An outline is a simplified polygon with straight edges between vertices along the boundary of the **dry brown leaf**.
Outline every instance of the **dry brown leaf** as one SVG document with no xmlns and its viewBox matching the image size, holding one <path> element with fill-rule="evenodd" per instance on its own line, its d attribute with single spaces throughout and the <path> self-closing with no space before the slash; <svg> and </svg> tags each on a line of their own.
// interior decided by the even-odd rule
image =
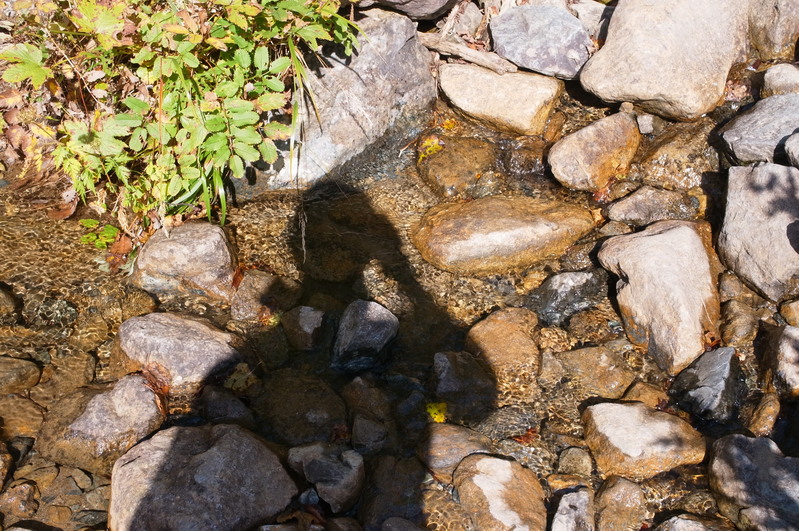
<svg viewBox="0 0 799 531">
<path fill-rule="evenodd" d="M 21 92 L 15 89 L 9 89 L 0 93 L 0 108 L 6 108 L 21 107 L 23 103 L 23 97 Z"/>
</svg>

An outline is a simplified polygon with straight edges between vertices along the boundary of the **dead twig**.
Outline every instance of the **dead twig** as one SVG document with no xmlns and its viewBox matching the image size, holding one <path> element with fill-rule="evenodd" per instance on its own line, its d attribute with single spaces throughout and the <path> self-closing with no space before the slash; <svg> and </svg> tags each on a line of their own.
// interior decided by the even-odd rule
<svg viewBox="0 0 799 531">
<path fill-rule="evenodd" d="M 500 74 L 513 73 L 519 69 L 514 64 L 502 58 L 495 53 L 475 50 L 460 42 L 454 41 L 455 37 L 446 38 L 442 38 L 440 34 L 424 33 L 418 32 L 417 34 L 420 41 L 424 46 L 430 49 L 443 54 L 457 56 L 469 62 L 492 70 Z"/>
</svg>

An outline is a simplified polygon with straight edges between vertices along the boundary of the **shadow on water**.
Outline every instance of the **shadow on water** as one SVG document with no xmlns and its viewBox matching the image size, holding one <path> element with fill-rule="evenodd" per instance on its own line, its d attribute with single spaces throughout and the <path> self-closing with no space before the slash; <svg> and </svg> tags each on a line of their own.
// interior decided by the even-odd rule
<svg viewBox="0 0 799 531">
<path fill-rule="evenodd" d="M 462 351 L 466 329 L 454 321 L 419 282 L 413 268 L 402 251 L 403 240 L 390 220 L 373 206 L 369 197 L 360 188 L 341 180 L 321 182 L 305 192 L 288 227 L 288 240 L 301 276 L 302 294 L 299 304 L 326 310 L 326 329 L 321 346 L 311 351 L 292 351 L 281 366 L 266 368 L 263 391 L 269 394 L 270 374 L 287 368 L 320 376 L 338 392 L 355 378 L 360 376 L 387 396 L 391 407 L 385 445 L 363 451 L 367 478 L 365 487 L 357 504 L 343 515 L 356 517 L 367 530 L 379 530 L 386 518 L 401 517 L 421 525 L 425 519 L 424 492 L 428 472 L 416 455 L 425 455 L 427 448 L 419 448 L 429 422 L 426 405 L 435 400 L 431 377 L 434 354 L 444 351 Z M 153 482 L 168 484 L 181 477 L 190 487 L 180 496 L 194 507 L 208 507 L 207 512 L 223 513 L 231 526 L 213 527 L 203 510 L 185 511 L 173 506 L 155 490 L 144 495 L 146 502 L 133 520 L 141 530 L 206 529 L 246 529 L 253 524 L 238 520 L 234 509 L 223 506 L 199 480 L 198 466 L 192 461 L 176 467 L 185 457 L 185 451 L 207 452 L 177 438 L 164 457 Z M 400 324 L 398 335 L 380 352 L 363 352 L 355 355 L 371 356 L 370 362 L 331 367 L 335 330 L 344 307 L 358 299 L 378 301 L 398 317 Z M 483 392 L 473 396 L 462 421 L 475 425 L 493 408 L 496 392 Z M 292 446 L 260 418 L 252 430 L 284 450 Z M 228 491 L 240 490 L 237 473 L 246 477 L 249 470 L 220 470 L 216 480 Z M 348 430 L 352 430 L 355 414 L 372 414 L 377 405 L 361 404 L 348 410 Z M 301 493 L 313 486 L 296 473 L 293 477 Z M 321 501 L 316 509 L 330 518 L 332 512 L 327 504 Z M 307 511 L 295 498 L 287 511 Z M 341 441 L 341 433 L 330 432 L 324 442 Z M 294 421 L 300 424 L 309 420 L 299 415 Z M 159 514 L 170 515 L 168 522 L 159 520 Z M 247 491 L 236 496 L 246 501 Z"/>
</svg>

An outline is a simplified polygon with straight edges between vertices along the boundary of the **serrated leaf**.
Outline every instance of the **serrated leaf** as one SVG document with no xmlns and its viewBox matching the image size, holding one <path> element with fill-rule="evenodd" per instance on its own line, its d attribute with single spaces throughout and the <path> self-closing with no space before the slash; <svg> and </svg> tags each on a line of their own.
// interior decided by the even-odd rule
<svg viewBox="0 0 799 531">
<path fill-rule="evenodd" d="M 216 86 L 215 93 L 221 98 L 229 98 L 235 95 L 240 91 L 241 85 L 233 81 L 227 81 L 220 83 Z"/>
<path fill-rule="evenodd" d="M 217 132 L 226 129 L 226 123 L 225 119 L 221 116 L 216 115 L 206 120 L 205 125 L 206 129 L 211 132 Z"/>
<path fill-rule="evenodd" d="M 9 66 L 3 74 L 2 79 L 10 83 L 19 83 L 29 78 L 35 90 L 40 88 L 47 78 L 52 77 L 52 70 L 32 63 L 21 63 Z"/>
<path fill-rule="evenodd" d="M 291 61 L 289 57 L 283 57 L 275 58 L 270 65 L 268 72 L 271 74 L 278 74 L 282 73 L 288 69 L 291 65 Z"/>
<path fill-rule="evenodd" d="M 253 57 L 253 61 L 255 68 L 259 71 L 264 70 L 269 64 L 269 49 L 266 47 L 258 47 L 254 52 Z"/>
<path fill-rule="evenodd" d="M 81 219 L 79 220 L 79 224 L 89 229 L 93 229 L 98 226 L 99 226 L 100 222 L 98 220 L 94 219 L 86 218 L 88 219 Z"/>
<path fill-rule="evenodd" d="M 212 156 L 212 161 L 214 165 L 218 168 L 224 168 L 227 164 L 229 158 L 231 154 L 229 148 L 225 145 L 214 152 Z"/>
<path fill-rule="evenodd" d="M 253 111 L 246 111 L 244 112 L 232 112 L 230 115 L 232 125 L 239 127 L 246 125 L 252 125 L 258 123 L 260 118 L 259 114 Z"/>
<path fill-rule="evenodd" d="M 311 25 L 300 27 L 294 33 L 310 44 L 313 49 L 318 48 L 317 39 L 328 40 L 332 40 L 332 38 L 328 32 L 321 26 L 316 24 L 311 24 Z"/>
<path fill-rule="evenodd" d="M 197 68 L 200 64 L 199 60 L 194 54 L 190 53 L 186 53 L 181 56 L 181 58 L 186 65 L 191 68 Z"/>
<path fill-rule="evenodd" d="M 259 152 L 260 152 L 262 160 L 267 163 L 270 164 L 274 163 L 278 157 L 278 153 L 276 147 L 271 139 L 264 139 L 262 143 L 258 145 Z"/>
<path fill-rule="evenodd" d="M 255 108 L 253 102 L 239 98 L 226 98 L 223 103 L 225 109 L 231 112 L 242 112 L 251 111 Z"/>
<path fill-rule="evenodd" d="M 165 24 L 161 27 L 166 31 L 177 34 L 187 35 L 191 32 L 188 29 L 178 24 Z"/>
<path fill-rule="evenodd" d="M 182 187 L 182 180 L 180 175 L 174 174 L 171 178 L 168 185 L 167 190 L 167 194 L 170 196 L 175 196 L 181 191 Z"/>
<path fill-rule="evenodd" d="M 148 47 L 143 47 L 135 54 L 133 58 L 131 58 L 131 62 L 137 64 L 142 64 L 148 61 L 154 57 L 155 53 Z"/>
<path fill-rule="evenodd" d="M 141 114 L 149 110 L 150 107 L 148 103 L 140 99 L 135 97 L 129 96 L 121 102 L 133 112 Z"/>
<path fill-rule="evenodd" d="M 136 151 L 140 151 L 144 148 L 146 144 L 147 133 L 145 129 L 141 127 L 137 127 L 132 133 L 129 142 L 129 146 L 132 150 Z"/>
<path fill-rule="evenodd" d="M 250 55 L 245 49 L 239 49 L 234 52 L 234 59 L 238 65 L 239 65 L 243 68 L 248 69 L 252 63 L 252 59 Z"/>
<path fill-rule="evenodd" d="M 244 128 L 232 128 L 231 133 L 235 140 L 248 144 L 255 145 L 262 141 L 263 137 L 255 128 L 251 127 Z"/>
<path fill-rule="evenodd" d="M 285 86 L 283 82 L 279 78 L 275 77 L 269 77 L 264 80 L 264 84 L 267 88 L 273 92 L 285 92 Z"/>
<path fill-rule="evenodd" d="M 266 93 L 258 97 L 255 103 L 259 111 L 264 112 L 282 108 L 286 103 L 287 99 L 287 95 L 284 93 L 269 92 L 271 93 Z"/>
<path fill-rule="evenodd" d="M 258 161 L 260 157 L 258 150 L 249 145 L 242 142 L 237 141 L 233 143 L 234 152 L 238 155 L 243 159 L 252 162 Z"/>
<path fill-rule="evenodd" d="M 113 119 L 118 126 L 129 127 L 137 127 L 141 125 L 142 121 L 141 117 L 139 115 L 126 113 L 114 115 Z"/>
<path fill-rule="evenodd" d="M 222 39 L 213 37 L 208 37 L 204 41 L 213 47 L 221 51 L 227 51 L 228 49 L 227 45 Z"/>
<path fill-rule="evenodd" d="M 245 169 L 243 161 L 240 157 L 236 155 L 232 155 L 229 160 L 229 164 L 232 174 L 235 178 L 239 178 L 243 177 L 245 173 Z"/>
<path fill-rule="evenodd" d="M 292 131 L 290 126 L 277 122 L 269 122 L 262 127 L 262 132 L 266 137 L 277 140 L 285 140 L 291 137 Z"/>
<path fill-rule="evenodd" d="M 10 46 L 2 52 L 0 52 L 0 59 L 15 63 L 24 63 L 43 64 L 43 53 L 41 49 L 28 43 L 19 43 Z"/>
<path fill-rule="evenodd" d="M 208 151 L 212 153 L 218 151 L 227 146 L 227 136 L 221 133 L 215 133 L 209 137 L 203 142 L 202 147 Z"/>
</svg>

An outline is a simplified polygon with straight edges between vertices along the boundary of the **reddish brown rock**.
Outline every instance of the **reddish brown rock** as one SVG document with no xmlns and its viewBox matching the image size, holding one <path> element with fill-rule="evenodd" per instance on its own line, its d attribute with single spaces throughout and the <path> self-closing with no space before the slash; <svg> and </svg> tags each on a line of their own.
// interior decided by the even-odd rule
<svg viewBox="0 0 799 531">
<path fill-rule="evenodd" d="M 628 368 L 621 354 L 604 347 L 589 347 L 555 354 L 555 357 L 559 360 L 569 376 L 577 381 L 581 390 L 589 395 L 612 399 L 620 397 L 635 378 L 636 373 Z"/>
<path fill-rule="evenodd" d="M 479 453 L 483 454 L 491 452 L 491 442 L 489 438 L 477 432 L 462 426 L 446 423 L 430 423 L 427 427 L 426 435 L 417 449 L 417 456 L 439 480 L 445 483 L 452 483 L 454 470 L 466 456 Z"/>
</svg>

